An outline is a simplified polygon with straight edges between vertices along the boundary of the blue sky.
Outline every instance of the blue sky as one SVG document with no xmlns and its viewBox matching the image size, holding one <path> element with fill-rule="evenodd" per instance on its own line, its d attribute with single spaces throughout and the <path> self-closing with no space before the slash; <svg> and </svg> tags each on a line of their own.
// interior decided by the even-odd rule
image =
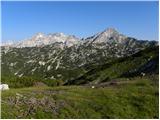
<svg viewBox="0 0 160 120">
<path fill-rule="evenodd" d="M 2 8 L 2 42 L 4 42 L 12 40 L 16 41 L 21 40 L 28 38 L 37 33 L 40 32 L 48 34 L 49 33 L 62 32 L 66 34 L 76 35 L 78 37 L 86 37 L 102 31 L 108 27 L 112 27 L 118 30 L 119 32 L 129 36 L 134 37 L 139 39 L 158 40 L 158 2 L 140 2 L 136 1 L 132 2 L 101 2 L 55 2 L 52 1 L 48 2 L 36 2 L 30 1 L 26 2 L 22 1 L 12 2 L 3 1 L 1 6 Z"/>
</svg>

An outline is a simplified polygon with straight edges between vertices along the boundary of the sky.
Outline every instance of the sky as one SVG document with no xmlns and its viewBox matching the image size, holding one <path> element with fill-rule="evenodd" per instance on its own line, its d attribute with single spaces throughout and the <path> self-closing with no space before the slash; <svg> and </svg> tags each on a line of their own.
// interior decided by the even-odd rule
<svg viewBox="0 0 160 120">
<path fill-rule="evenodd" d="M 1 11 L 2 37 L 2 42 L 15 41 L 23 40 L 31 37 L 35 34 L 39 32 L 45 33 L 45 34 L 61 32 L 66 33 L 64 34 L 74 35 L 80 38 L 87 37 L 95 34 L 102 31 L 107 28 L 114 28 L 121 33 L 125 35 L 139 39 L 148 40 L 158 40 L 158 1 L 146 1 L 141 2 L 137 1 L 129 2 L 130 1 L 120 2 L 111 2 L 107 1 L 95 2 L 87 2 L 83 1 L 79 2 L 74 1 L 66 2 L 50 1 L 46 2 L 42 1 L 12 1 L 2 1 L 1 3 L 2 13 Z"/>
</svg>

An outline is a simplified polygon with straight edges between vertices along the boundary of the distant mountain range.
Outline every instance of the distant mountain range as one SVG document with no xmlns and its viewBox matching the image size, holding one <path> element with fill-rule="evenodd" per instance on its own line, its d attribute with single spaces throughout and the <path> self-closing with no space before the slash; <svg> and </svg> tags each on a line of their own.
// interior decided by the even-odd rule
<svg viewBox="0 0 160 120">
<path fill-rule="evenodd" d="M 112 61 L 115 59 L 130 56 L 146 48 L 158 46 L 158 42 L 156 41 L 138 40 L 134 38 L 125 36 L 126 35 L 121 34 L 111 27 L 105 30 L 92 36 L 88 37 L 84 39 L 80 39 L 72 35 L 66 35 L 62 33 L 58 33 L 45 35 L 41 33 L 36 34 L 36 35 L 29 39 L 16 43 L 2 46 L 2 60 L 1 64 L 2 70 L 2 75 L 11 75 L 20 77 L 27 76 L 31 76 L 39 78 L 50 79 L 60 79 L 65 81 L 76 78 L 86 73 L 90 70 L 95 66 L 105 64 Z"/>
<path fill-rule="evenodd" d="M 14 43 L 7 43 L 2 46 L 7 46 L 19 48 L 26 47 L 41 47 L 47 45 L 49 45 L 55 43 L 61 43 L 63 47 L 65 46 L 69 47 L 75 45 L 75 44 L 92 43 L 108 43 L 122 44 L 126 44 L 130 42 L 132 42 L 137 39 L 131 38 L 130 38 L 124 35 L 119 33 L 113 28 L 109 28 L 101 32 L 96 34 L 90 37 L 84 38 L 83 39 L 83 40 L 73 35 L 66 35 L 63 33 L 55 33 L 46 35 L 42 33 L 38 33 L 31 38 L 26 40 Z M 147 42 L 146 40 L 145 42 Z"/>
</svg>

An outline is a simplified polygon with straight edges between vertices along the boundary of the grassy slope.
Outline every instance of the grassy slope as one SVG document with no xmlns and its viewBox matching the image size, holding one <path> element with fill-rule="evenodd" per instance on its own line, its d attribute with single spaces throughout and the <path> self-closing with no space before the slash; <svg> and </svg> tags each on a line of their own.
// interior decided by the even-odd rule
<svg viewBox="0 0 160 120">
<path fill-rule="evenodd" d="M 102 88 L 101 87 L 92 89 L 92 88 L 84 86 L 66 86 L 58 87 L 50 88 L 52 87 L 34 88 L 30 88 L 12 89 L 8 91 L 2 91 L 2 118 L 61 118 L 158 118 L 158 76 L 155 76 L 151 79 L 147 77 L 141 78 L 137 77 L 132 79 L 132 80 L 127 82 L 127 84 L 120 84 L 116 86 L 110 86 Z"/>
<path fill-rule="evenodd" d="M 39 82 L 47 85 L 48 86 L 52 86 L 50 87 L 62 85 L 63 83 L 63 81 L 61 80 L 57 80 L 45 79 L 47 80 L 40 78 L 42 79 L 39 79 L 35 77 L 19 77 L 21 78 L 14 76 L 2 76 L 1 78 L 1 82 L 9 85 L 10 88 L 20 88 L 27 87 L 31 87 L 35 86 L 35 84 Z"/>
<path fill-rule="evenodd" d="M 154 47 L 148 48 L 137 53 L 131 56 L 126 57 L 113 60 L 112 61 L 105 64 L 101 66 L 97 66 L 89 71 L 83 75 L 77 78 L 77 79 L 70 80 L 65 84 L 71 85 L 75 85 L 75 84 L 79 85 L 80 84 L 93 83 L 112 81 L 110 80 L 122 77 L 126 77 L 125 75 L 126 73 L 131 71 L 132 73 L 133 71 L 135 75 L 141 74 L 139 73 L 144 72 L 149 72 L 158 73 L 158 69 L 159 63 L 158 64 L 159 58 L 159 47 L 157 46 L 158 47 Z M 149 68 L 144 69 L 143 71 L 142 67 L 146 67 L 144 66 L 148 66 L 148 67 Z M 151 64 L 149 63 L 153 63 L 149 66 L 147 65 Z M 146 69 L 149 70 L 151 71 L 146 71 Z M 137 72 L 134 72 L 135 70 Z M 127 76 L 129 75 L 128 73 Z M 153 67 L 154 65 L 154 69 Z M 141 67 L 141 71 L 140 70 Z"/>
</svg>

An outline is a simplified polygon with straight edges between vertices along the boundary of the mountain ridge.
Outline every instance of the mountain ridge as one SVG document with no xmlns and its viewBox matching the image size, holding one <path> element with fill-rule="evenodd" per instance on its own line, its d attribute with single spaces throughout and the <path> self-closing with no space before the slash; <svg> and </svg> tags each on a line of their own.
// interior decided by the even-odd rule
<svg viewBox="0 0 160 120">
<path fill-rule="evenodd" d="M 2 70 L 2 74 L 6 75 L 6 73 L 11 75 L 20 77 L 25 76 L 37 76 L 46 79 L 59 79 L 66 80 L 74 78 L 83 74 L 90 69 L 95 65 L 102 65 L 108 61 L 113 60 L 111 59 L 122 57 L 129 56 L 142 50 L 148 47 L 158 46 L 158 43 L 154 41 L 144 41 L 138 40 L 134 38 L 128 37 L 118 33 L 115 29 L 107 29 L 100 33 L 85 39 L 79 42 L 75 43 L 75 36 L 67 36 L 61 33 L 53 34 L 48 34 L 53 39 L 44 39 L 47 41 L 46 44 L 42 44 L 41 39 L 45 36 L 40 33 L 30 39 L 29 40 L 29 44 L 33 42 L 32 47 L 26 46 L 24 48 L 25 44 L 17 44 L 21 46 L 15 47 L 9 47 L 5 46 L 1 47 L 2 63 L 1 61 Z M 35 47 L 34 40 L 38 41 L 39 45 Z M 56 40 L 53 43 L 52 40 Z M 26 43 L 27 46 L 27 42 Z"/>
<path fill-rule="evenodd" d="M 56 43 L 56 42 L 63 43 L 64 46 L 70 47 L 76 44 L 82 44 L 86 42 L 98 43 L 115 42 L 121 43 L 125 42 L 127 38 L 131 38 L 126 36 L 120 33 L 114 28 L 108 28 L 100 32 L 95 34 L 89 37 L 83 38 L 79 38 L 73 35 L 67 35 L 63 33 L 52 33 L 46 34 L 39 32 L 32 36 L 31 38 L 23 40 L 18 42 L 6 43 L 1 46 L 5 46 L 14 47 L 20 48 L 25 47 L 36 47 L 43 46 L 51 44 Z"/>
</svg>

